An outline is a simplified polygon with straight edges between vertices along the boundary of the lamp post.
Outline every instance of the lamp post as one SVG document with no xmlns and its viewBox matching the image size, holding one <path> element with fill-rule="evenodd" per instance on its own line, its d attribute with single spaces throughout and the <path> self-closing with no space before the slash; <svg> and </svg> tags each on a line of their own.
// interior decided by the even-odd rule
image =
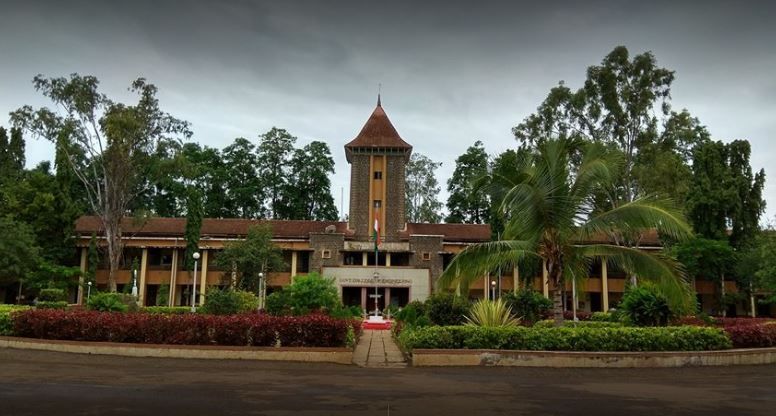
<svg viewBox="0 0 776 416">
<path fill-rule="evenodd" d="M 87 283 L 88 287 L 87 292 L 87 304 L 90 298 L 90 293 L 92 285 L 92 282 L 90 281 L 88 282 Z"/>
<path fill-rule="evenodd" d="M 132 271 L 133 277 L 133 284 L 131 292 L 132 296 L 134 297 L 136 302 L 137 302 L 138 295 L 137 278 L 137 270 L 133 269 Z"/>
<path fill-rule="evenodd" d="M 264 281 L 264 274 L 265 273 L 261 272 L 258 274 L 259 278 L 259 301 L 258 310 L 259 310 L 263 309 L 264 305 L 263 291 Z"/>
<path fill-rule="evenodd" d="M 574 278 L 572 276 L 572 303 L 573 317 L 573 321 L 578 321 L 577 314 L 577 299 L 576 286 L 576 282 Z"/>
<path fill-rule="evenodd" d="M 496 298 L 496 281 L 494 280 L 492 281 L 491 282 L 491 300 L 495 300 Z"/>
<path fill-rule="evenodd" d="M 194 252 L 192 256 L 194 260 L 194 273 L 193 278 L 192 293 L 191 312 L 194 313 L 196 312 L 196 289 L 197 271 L 198 261 L 200 257 L 199 252 Z"/>
</svg>

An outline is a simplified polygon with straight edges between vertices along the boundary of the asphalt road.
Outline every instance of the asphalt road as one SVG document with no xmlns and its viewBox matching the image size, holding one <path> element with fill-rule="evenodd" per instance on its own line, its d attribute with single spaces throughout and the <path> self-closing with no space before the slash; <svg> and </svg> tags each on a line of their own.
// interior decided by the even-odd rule
<svg viewBox="0 0 776 416">
<path fill-rule="evenodd" d="M 0 416 L 33 415 L 232 415 L 486 415 L 491 414 L 520 415 L 571 414 L 594 415 L 776 415 L 776 366 L 752 366 L 663 369 L 610 369 L 442 368 L 371 369 L 336 365 L 263 362 L 133 358 L 0 349 Z"/>
</svg>

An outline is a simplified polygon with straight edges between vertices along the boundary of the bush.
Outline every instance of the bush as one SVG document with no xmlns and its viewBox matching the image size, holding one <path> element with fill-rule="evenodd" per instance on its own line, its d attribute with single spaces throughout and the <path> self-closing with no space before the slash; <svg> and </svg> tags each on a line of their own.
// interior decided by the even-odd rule
<svg viewBox="0 0 776 416">
<path fill-rule="evenodd" d="M 666 297 L 653 286 L 644 284 L 637 287 L 628 289 L 623 296 L 620 306 L 627 319 L 633 324 L 639 326 L 666 326 L 672 316 Z"/>
<path fill-rule="evenodd" d="M 277 296 L 273 301 L 275 312 L 279 309 L 284 313 L 288 313 L 294 315 L 302 315 L 314 312 L 321 312 L 326 313 L 336 308 L 341 305 L 337 289 L 333 279 L 323 277 L 316 273 L 311 273 L 305 276 L 296 276 L 292 284 L 281 289 L 282 294 Z M 285 306 L 277 308 L 281 302 L 282 300 Z"/>
<path fill-rule="evenodd" d="M 395 320 L 400 321 L 407 325 L 413 326 L 413 325 L 426 323 L 430 324 L 426 316 L 426 308 L 424 303 L 417 300 L 415 300 L 410 302 L 395 315 Z"/>
<path fill-rule="evenodd" d="M 426 315 L 433 324 L 442 326 L 455 325 L 463 324 L 465 315 L 469 314 L 470 304 L 467 300 L 449 293 L 438 293 L 429 297 L 425 303 Z"/>
<path fill-rule="evenodd" d="M 14 334 L 18 336 L 47 339 L 87 341 L 99 341 L 156 344 L 261 346 L 338 347 L 347 345 L 348 333 L 360 331 L 360 321 L 337 319 L 321 315 L 314 315 L 294 317 L 275 317 L 256 313 L 225 316 L 194 314 L 171 315 L 138 313 L 134 314 L 120 314 L 90 311 L 32 310 L 26 310 L 12 315 Z"/>
<path fill-rule="evenodd" d="M 265 311 L 270 314 L 275 316 L 290 315 L 291 311 L 288 298 L 288 292 L 282 290 L 271 293 L 266 299 Z"/>
<path fill-rule="evenodd" d="M 564 327 L 574 327 L 597 328 L 621 327 L 625 326 L 620 322 L 594 321 L 577 321 L 565 320 L 563 324 Z M 540 328 L 548 328 L 555 327 L 555 321 L 550 319 L 551 320 L 543 320 L 536 323 L 533 327 Z"/>
<path fill-rule="evenodd" d="M 201 310 L 203 313 L 217 315 L 228 315 L 246 312 L 256 311 L 258 307 L 258 299 L 253 293 L 249 292 L 230 289 L 218 289 L 214 288 L 206 292 L 205 302 Z"/>
<path fill-rule="evenodd" d="M 64 301 L 39 301 L 34 304 L 37 309 L 66 309 L 68 306 L 68 302 Z"/>
<path fill-rule="evenodd" d="M 770 323 L 758 324 L 760 325 L 744 324 L 724 326 L 724 328 L 731 340 L 735 348 L 753 348 L 776 347 L 776 325 Z"/>
<path fill-rule="evenodd" d="M 353 305 L 348 307 L 344 306 L 339 306 L 335 308 L 328 314 L 332 317 L 337 318 L 349 319 L 356 318 L 361 319 L 363 311 L 361 310 L 360 306 Z"/>
<path fill-rule="evenodd" d="M 512 309 L 513 313 L 525 323 L 530 325 L 548 315 L 551 311 L 553 306 L 551 300 L 545 297 L 540 293 L 531 289 L 523 288 L 516 292 L 511 292 L 503 295 L 502 297 L 509 305 Z"/>
<path fill-rule="evenodd" d="M 401 345 L 409 351 L 416 348 L 461 349 L 497 349 L 551 351 L 691 351 L 727 349 L 732 347 L 731 341 L 722 330 L 716 328 L 694 327 L 677 327 L 643 328 L 621 327 L 593 328 L 584 327 L 534 328 L 524 327 L 502 328 L 463 326 L 409 328 L 402 331 L 398 338 Z"/>
<path fill-rule="evenodd" d="M 576 316 L 579 321 L 588 321 L 592 318 L 592 313 L 584 311 L 579 310 L 576 312 Z M 573 320 L 574 316 L 574 315 L 573 311 L 569 310 L 565 311 L 564 310 L 563 316 L 564 314 L 564 320 Z"/>
<path fill-rule="evenodd" d="M 38 296 L 38 301 L 47 302 L 62 302 L 66 301 L 66 295 L 65 290 L 61 289 L 49 288 L 51 289 L 41 289 Z"/>
<path fill-rule="evenodd" d="M 88 300 L 87 305 L 87 309 L 96 311 L 107 312 L 125 312 L 129 309 L 127 304 L 125 304 L 123 295 L 118 293 L 100 292 L 91 295 Z"/>
<path fill-rule="evenodd" d="M 513 327 L 519 325 L 519 319 L 514 316 L 511 309 L 503 299 L 498 299 L 494 301 L 488 300 L 481 300 L 473 304 L 469 314 L 466 318 L 466 325 L 480 326 L 485 327 Z"/>
<path fill-rule="evenodd" d="M 183 314 L 191 312 L 191 308 L 186 306 L 177 307 L 161 306 L 151 306 L 147 307 L 140 308 L 140 312 L 152 314 Z"/>
<path fill-rule="evenodd" d="M 12 314 L 16 312 L 27 310 L 30 308 L 28 306 L 18 305 L 4 305 L 0 304 L 0 336 L 5 336 L 13 334 L 13 327 Z"/>
</svg>

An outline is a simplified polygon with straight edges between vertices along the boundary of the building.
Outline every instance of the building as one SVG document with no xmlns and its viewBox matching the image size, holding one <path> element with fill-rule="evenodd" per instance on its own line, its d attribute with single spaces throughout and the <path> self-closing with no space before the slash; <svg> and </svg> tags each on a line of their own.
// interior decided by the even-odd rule
<svg viewBox="0 0 776 416">
<path fill-rule="evenodd" d="M 227 242 L 246 237 L 249 226 L 266 222 L 272 226 L 273 241 L 282 249 L 287 269 L 268 273 L 267 287 L 271 290 L 290 284 L 294 277 L 315 271 L 334 279 L 344 303 L 372 309 L 374 300 L 369 296 L 378 291 L 380 308 L 387 304 L 402 306 L 413 300 L 423 300 L 433 292 L 436 280 L 453 257 L 468 245 L 491 240 L 491 230 L 488 225 L 407 223 L 405 216 L 405 167 L 413 147 L 403 140 L 390 121 L 378 99 L 377 106 L 357 136 L 345 146 L 346 157 L 351 169 L 349 222 L 203 219 L 200 244 L 201 253 L 198 292 L 205 295 L 209 287 L 222 286 L 230 280 L 228 274 L 216 267 L 214 260 Z M 183 268 L 185 218 L 152 218 L 140 223 L 125 219 L 123 226 L 125 249 L 122 266 L 116 279 L 120 287 L 131 282 L 130 267 L 133 259 L 139 259 L 140 269 L 137 277 L 140 301 L 145 305 L 165 304 L 190 305 L 192 275 Z M 578 311 L 607 311 L 622 298 L 627 278 L 623 271 L 612 270 L 604 263 L 598 262 L 593 264 L 578 304 Z M 515 270 L 503 270 L 498 275 L 486 276 L 470 287 L 470 298 L 489 298 L 493 288 L 503 293 L 519 285 L 528 285 L 549 294 L 546 273 L 521 278 Z M 101 235 L 100 222 L 96 217 L 82 217 L 76 223 L 81 269 L 86 269 L 89 242 L 92 234 Z M 703 312 L 714 313 L 718 288 L 713 281 L 694 282 Z M 642 239 L 640 248 L 649 251 L 662 249 L 658 234 L 652 233 Z M 98 287 L 107 285 L 107 265 L 103 264 L 96 276 Z M 376 222 L 379 226 L 380 246 L 375 257 L 373 233 Z M 741 300 L 731 313 L 744 314 L 746 300 Z M 159 298 L 161 286 L 169 286 L 167 298 Z M 727 293 L 734 293 L 736 289 L 734 282 L 726 282 Z M 80 304 L 85 295 L 80 289 L 77 298 Z M 564 300 L 571 310 L 571 298 Z"/>
</svg>

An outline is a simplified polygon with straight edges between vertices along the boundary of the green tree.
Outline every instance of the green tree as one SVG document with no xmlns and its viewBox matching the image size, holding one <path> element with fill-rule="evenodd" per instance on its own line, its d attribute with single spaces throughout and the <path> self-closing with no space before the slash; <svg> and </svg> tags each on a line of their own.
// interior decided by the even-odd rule
<svg viewBox="0 0 776 416">
<path fill-rule="evenodd" d="M 284 202 L 279 209 L 280 217 L 285 219 L 304 220 L 337 220 L 338 214 L 331 191 L 331 183 L 328 174 L 334 174 L 334 162 L 327 144 L 320 141 L 314 141 L 300 149 L 296 149 L 290 162 L 290 168 L 291 178 L 288 182 L 283 196 Z"/>
<path fill-rule="evenodd" d="M 413 153 L 406 167 L 405 185 L 406 203 L 406 217 L 408 222 L 417 222 L 436 223 L 440 221 L 441 217 L 439 213 L 442 206 L 438 199 L 440 188 L 435 175 L 435 170 L 442 164 L 434 162 L 429 158 L 419 153 Z"/>
<path fill-rule="evenodd" d="M 234 208 L 233 213 L 242 218 L 258 218 L 263 216 L 265 212 L 262 204 L 265 192 L 257 170 L 257 158 L 255 152 L 255 146 L 246 139 L 237 137 L 232 144 L 223 149 L 223 159 L 227 176 L 225 185 L 228 191 L 229 205 Z"/>
<path fill-rule="evenodd" d="M 501 209 L 510 213 L 503 240 L 469 246 L 452 261 L 438 281 L 439 289 L 459 286 L 463 289 L 498 267 L 509 268 L 530 259 L 540 259 L 546 262 L 549 280 L 552 286 L 555 321 L 562 324 L 563 314 L 561 295 L 565 282 L 586 277 L 592 260 L 604 258 L 610 263 L 632 274 L 657 281 L 665 294 L 677 309 L 689 310 L 692 306 L 689 286 L 670 259 L 625 246 L 591 243 L 593 236 L 610 235 L 624 230 L 643 231 L 654 228 L 679 241 L 691 235 L 691 230 L 684 220 L 682 214 L 668 202 L 652 197 L 638 198 L 606 212 L 594 212 L 589 203 L 595 191 L 615 186 L 617 180 L 616 173 L 622 161 L 619 153 L 607 151 L 604 146 L 596 143 L 587 143 L 575 150 L 576 143 L 563 139 L 546 141 L 539 145 L 533 157 L 525 158 L 517 169 L 522 175 L 521 181 L 509 191 Z M 580 155 L 580 163 L 572 176 L 570 158 L 574 154 Z"/>
<path fill-rule="evenodd" d="M 186 225 L 185 229 L 186 251 L 184 263 L 187 270 L 193 270 L 194 261 L 193 254 L 199 252 L 199 243 L 203 218 L 202 196 L 200 191 L 194 187 L 188 188 L 188 196 L 186 206 Z"/>
<path fill-rule="evenodd" d="M 15 282 L 21 282 L 25 280 L 38 269 L 41 261 L 39 254 L 40 250 L 36 243 L 32 229 L 24 223 L 15 221 L 7 217 L 0 217 L 0 284 L 7 284 Z"/>
<path fill-rule="evenodd" d="M 260 272 L 267 276 L 269 272 L 282 269 L 284 265 L 281 251 L 272 241 L 272 231 L 269 225 L 262 224 L 250 227 L 245 240 L 235 241 L 226 245 L 223 251 L 217 258 L 216 263 L 224 272 L 224 282 L 231 282 L 233 272 L 236 279 L 236 286 L 240 289 L 258 293 L 260 286 Z"/>
<path fill-rule="evenodd" d="M 274 127 L 260 137 L 260 141 L 257 151 L 258 172 L 261 178 L 263 187 L 267 193 L 266 197 L 268 206 L 267 210 L 270 218 L 276 219 L 280 218 L 279 214 L 282 209 L 283 193 L 288 188 L 289 174 L 289 164 L 294 148 L 296 137 L 290 135 L 286 130 Z"/>
<path fill-rule="evenodd" d="M 12 128 L 10 132 L 10 139 L 9 139 L 7 130 L 0 126 L 0 182 L 12 181 L 23 173 L 25 161 L 25 152 L 24 154 L 25 144 L 21 130 L 17 128 Z"/>
<path fill-rule="evenodd" d="M 696 232 L 708 239 L 729 240 L 734 249 L 740 249 L 752 243 L 759 229 L 759 220 L 765 208 L 765 202 L 762 197 L 765 178 L 764 169 L 753 175 L 749 161 L 751 149 L 748 141 L 738 140 L 727 144 L 720 142 L 707 142 L 695 149 L 692 168 L 692 180 L 687 199 L 688 211 Z"/>
<path fill-rule="evenodd" d="M 67 137 L 69 145 L 77 147 L 80 154 L 88 155 L 87 164 L 79 165 L 73 156 L 67 158 L 71 168 L 83 184 L 90 210 L 100 218 L 104 230 L 110 268 L 108 279 L 110 291 L 116 291 L 116 277 L 123 249 L 121 221 L 137 195 L 143 191 L 139 186 L 147 176 L 148 162 L 161 144 L 191 136 L 188 123 L 179 120 L 160 110 L 156 96 L 157 88 L 142 78 L 135 80 L 129 90 L 140 95 L 136 105 L 128 105 L 114 102 L 98 91 L 97 77 L 74 74 L 67 78 L 46 78 L 41 75 L 36 76 L 33 81 L 35 88 L 56 105 L 57 111 L 44 107 L 36 110 L 29 106 L 24 106 L 11 114 L 12 123 L 36 136 L 42 137 L 60 146 L 62 137 Z"/>
<path fill-rule="evenodd" d="M 715 282 L 717 286 L 717 299 L 722 313 L 726 315 L 725 298 L 725 279 L 731 280 L 735 278 L 738 257 L 727 241 L 713 240 L 702 238 L 695 238 L 680 243 L 672 248 L 677 259 L 684 267 L 688 277 L 693 279 L 708 280 Z"/>
<path fill-rule="evenodd" d="M 447 206 L 449 213 L 445 221 L 449 223 L 461 223 L 480 224 L 489 222 L 490 203 L 487 192 L 481 187 L 477 187 L 477 182 L 482 178 L 488 175 L 488 156 L 481 141 L 476 141 L 473 146 L 469 147 L 465 153 L 457 158 L 455 162 L 455 169 L 452 176 L 447 183 L 448 196 Z"/>
</svg>

